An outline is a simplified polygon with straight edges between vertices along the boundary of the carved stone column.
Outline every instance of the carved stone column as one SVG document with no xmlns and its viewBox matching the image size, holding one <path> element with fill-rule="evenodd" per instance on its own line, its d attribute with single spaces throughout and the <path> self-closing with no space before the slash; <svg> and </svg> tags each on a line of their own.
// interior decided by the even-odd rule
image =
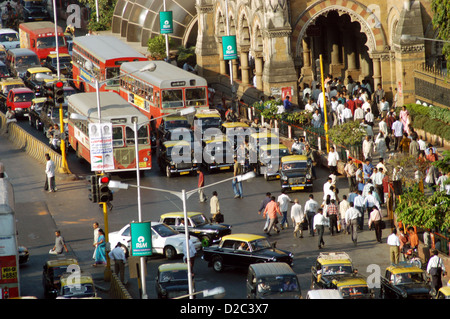
<svg viewBox="0 0 450 319">
<path fill-rule="evenodd" d="M 244 85 L 248 85 L 250 83 L 249 80 L 249 65 L 248 61 L 249 57 L 249 47 L 241 47 L 240 63 L 241 65 L 241 78 L 242 82 Z"/>
<path fill-rule="evenodd" d="M 256 84 L 256 88 L 261 91 L 263 91 L 264 87 L 263 86 L 263 82 L 262 78 L 263 74 L 263 59 L 262 52 L 256 52 L 255 57 L 255 66 Z"/>
</svg>

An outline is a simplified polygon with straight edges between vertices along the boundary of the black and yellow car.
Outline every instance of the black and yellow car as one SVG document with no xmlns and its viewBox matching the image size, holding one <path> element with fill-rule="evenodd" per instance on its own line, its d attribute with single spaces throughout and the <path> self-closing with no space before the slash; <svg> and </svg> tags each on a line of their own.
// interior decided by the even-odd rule
<svg viewBox="0 0 450 319">
<path fill-rule="evenodd" d="M 289 251 L 278 249 L 268 241 L 266 237 L 258 235 L 242 233 L 235 234 L 224 236 L 218 245 L 213 245 L 208 247 L 204 247 L 202 259 L 207 262 L 209 267 L 213 267 L 216 272 L 222 272 L 227 266 L 248 268 L 251 264 L 269 262 L 282 262 L 292 266 L 293 264 L 293 254 Z"/>
<path fill-rule="evenodd" d="M 177 140 L 175 141 L 166 141 L 161 143 L 157 149 L 157 159 L 160 170 L 163 173 L 168 177 L 171 177 L 176 174 L 180 175 L 184 175 L 195 174 L 198 168 L 197 162 L 194 160 L 192 149 L 192 145 L 189 141 Z"/>
<path fill-rule="evenodd" d="M 233 170 L 234 164 L 234 155 L 232 145 L 229 141 L 225 136 L 221 136 L 215 138 L 209 139 L 202 142 L 203 149 L 202 164 L 206 169 L 208 173 L 220 171 L 228 171 Z"/>
<path fill-rule="evenodd" d="M 331 289 L 336 289 L 340 292 L 344 299 L 372 299 L 375 297 L 374 290 L 369 287 L 365 277 L 364 277 L 356 273 L 349 275 L 343 276 L 339 276 L 332 280 L 331 285 Z"/>
<path fill-rule="evenodd" d="M 222 237 L 231 234 L 232 225 L 211 223 L 201 212 L 187 212 L 188 226 L 189 234 L 200 239 L 203 247 L 206 247 L 221 241 Z M 185 233 L 184 214 L 183 212 L 170 212 L 160 216 L 160 221 L 171 227 L 181 233 Z"/>
<path fill-rule="evenodd" d="M 44 296 L 47 298 L 56 298 L 60 290 L 61 286 L 61 276 L 67 272 L 69 266 L 74 268 L 78 267 L 78 261 L 73 258 L 55 258 L 47 261 L 43 267 L 43 274 L 42 281 L 43 279 Z"/>
<path fill-rule="evenodd" d="M 313 189 L 312 168 L 305 155 L 289 155 L 281 158 L 280 176 L 281 185 L 281 189 L 285 189 L 289 191 L 293 191 L 306 190 L 312 191 Z"/>
<path fill-rule="evenodd" d="M 158 299 L 169 299 L 182 296 L 189 294 L 188 277 L 188 268 L 186 263 L 171 263 L 167 264 L 163 264 L 158 267 L 155 286 L 156 291 Z"/>
<path fill-rule="evenodd" d="M 389 266 L 386 270 L 384 276 L 381 276 L 380 298 L 384 299 L 432 299 L 432 288 L 426 276 L 426 272 L 420 268 L 406 262 L 402 262 L 398 264 Z"/>
<path fill-rule="evenodd" d="M 442 286 L 436 294 L 434 294 L 434 299 L 450 299 L 450 286 L 444 286 L 443 288 Z"/>
<path fill-rule="evenodd" d="M 280 178 L 280 169 L 281 159 L 286 156 L 289 156 L 290 154 L 288 147 L 283 144 L 270 144 L 266 145 L 262 145 L 259 149 L 259 156 L 257 164 L 257 171 L 259 174 L 264 176 L 265 180 L 278 179 Z"/>
<path fill-rule="evenodd" d="M 347 253 L 343 252 L 329 252 L 327 253 L 323 252 L 319 254 L 315 263 L 311 268 L 311 289 L 336 289 L 336 283 L 338 282 L 333 283 L 334 280 L 352 275 L 356 272 L 353 266 L 352 261 L 350 257 Z"/>
<path fill-rule="evenodd" d="M 93 279 L 91 275 L 80 272 L 79 274 L 66 273 L 61 276 L 60 283 L 60 289 L 58 295 L 56 299 L 75 299 L 96 298 L 97 295 Z"/>
</svg>

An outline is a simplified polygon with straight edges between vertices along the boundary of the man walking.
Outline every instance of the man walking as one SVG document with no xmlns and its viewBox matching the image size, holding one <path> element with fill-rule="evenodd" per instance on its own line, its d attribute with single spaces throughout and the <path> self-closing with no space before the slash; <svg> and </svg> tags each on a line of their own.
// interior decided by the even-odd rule
<svg viewBox="0 0 450 319">
<path fill-rule="evenodd" d="M 212 218 L 211 218 L 213 222 L 220 222 L 217 220 L 217 216 L 220 212 L 220 206 L 218 198 L 218 194 L 217 191 L 213 191 L 212 196 L 210 200 L 210 212 L 212 216 Z"/>
<path fill-rule="evenodd" d="M 272 193 L 268 192 L 266 193 L 266 197 L 262 200 L 260 208 L 258 211 L 258 215 L 259 214 L 263 213 L 265 209 L 267 204 L 271 201 L 271 194 Z M 268 228 L 270 219 L 267 217 L 265 225 L 263 230 L 266 232 Z"/>
<path fill-rule="evenodd" d="M 349 209 L 345 212 L 345 218 L 346 224 L 350 226 L 349 227 L 351 230 L 351 234 L 352 240 L 355 246 L 357 245 L 357 230 L 359 218 L 361 217 L 361 213 L 358 209 L 354 208 L 354 205 L 351 201 Z"/>
<path fill-rule="evenodd" d="M 358 190 L 358 194 L 354 199 L 354 206 L 361 214 L 360 218 L 359 219 L 359 229 L 362 230 L 363 230 L 364 226 L 364 198 L 362 195 L 362 191 Z"/>
<path fill-rule="evenodd" d="M 243 198 L 243 194 L 242 183 L 240 179 L 237 179 L 242 175 L 242 171 L 243 172 L 241 163 L 238 161 L 236 155 L 234 158 L 234 178 L 232 182 L 233 190 L 235 195 L 234 198 Z"/>
<path fill-rule="evenodd" d="M 400 145 L 400 143 L 403 137 L 403 129 L 404 131 L 403 125 L 398 116 L 397 116 L 395 121 L 392 125 L 392 130 L 394 137 L 394 151 L 397 151 L 397 149 Z"/>
<path fill-rule="evenodd" d="M 294 200 L 294 205 L 292 205 L 291 210 L 291 218 L 294 225 L 294 230 L 293 234 L 295 238 L 296 237 L 298 232 L 300 234 L 299 238 L 303 238 L 303 232 L 302 223 L 305 218 L 305 215 L 302 209 L 302 207 L 299 203 L 299 201 L 296 197 Z"/>
<path fill-rule="evenodd" d="M 336 229 L 336 232 L 339 233 L 337 226 L 338 218 L 338 209 L 334 199 L 332 199 L 330 203 L 327 207 L 326 214 L 330 221 L 330 227 L 331 235 L 334 236 L 334 229 Z"/>
<path fill-rule="evenodd" d="M 274 228 L 278 234 L 280 231 L 277 226 L 278 221 L 278 217 L 277 214 L 282 215 L 279 208 L 278 204 L 275 200 L 275 196 L 271 196 L 271 201 L 267 204 L 263 214 L 264 219 L 267 215 L 269 219 L 269 223 L 267 231 L 267 235 L 271 237 L 270 231 Z"/>
<path fill-rule="evenodd" d="M 48 190 L 48 192 L 54 192 L 58 189 L 56 189 L 55 180 L 55 165 L 53 161 L 51 160 L 50 156 L 47 152 L 45 155 L 46 161 L 46 166 L 45 171 L 46 175 L 46 179 L 44 187 L 44 190 Z"/>
<path fill-rule="evenodd" d="M 282 231 L 284 228 L 285 224 L 287 229 L 288 227 L 288 220 L 287 215 L 289 203 L 292 203 L 292 201 L 288 195 L 286 194 L 286 190 L 282 189 L 281 193 L 283 194 L 279 195 L 277 201 L 279 205 L 280 210 L 282 214 L 282 219 L 280 224 Z"/>
<path fill-rule="evenodd" d="M 109 258 L 114 261 L 114 273 L 119 277 L 121 282 L 124 284 L 125 283 L 124 278 L 126 258 L 126 254 L 125 251 L 126 247 L 122 244 L 119 242 L 116 246 L 109 254 Z"/>
<path fill-rule="evenodd" d="M 338 175 L 337 174 L 337 165 L 339 160 L 339 156 L 337 152 L 335 151 L 334 147 L 330 147 L 330 151 L 328 154 L 328 165 L 330 170 L 330 174 Z"/>
<path fill-rule="evenodd" d="M 427 272 L 431 277 L 432 287 L 436 292 L 437 293 L 442 286 L 442 275 L 446 276 L 446 270 L 444 265 L 442 259 L 438 256 L 439 254 L 438 250 L 434 249 L 432 253 L 433 253 L 433 255 L 430 259 L 427 265 Z"/>
<path fill-rule="evenodd" d="M 317 212 L 314 217 L 314 228 L 318 235 L 318 248 L 321 249 L 325 244 L 323 239 L 324 229 L 324 228 L 327 223 L 327 219 L 323 214 L 322 208 L 319 208 Z"/>
<path fill-rule="evenodd" d="M 204 183 L 204 174 L 202 169 L 200 167 L 197 171 L 198 177 L 199 177 L 198 181 L 198 185 L 199 201 L 201 202 L 205 202 L 207 201 L 207 197 L 204 194 L 204 189 L 203 191 Z"/>
<path fill-rule="evenodd" d="M 314 236 L 314 227 L 313 223 L 314 217 L 317 212 L 319 207 L 318 202 L 314 200 L 314 198 L 313 194 L 309 194 L 309 199 L 305 204 L 304 210 L 306 214 L 306 217 L 308 221 L 310 236 Z"/>
<path fill-rule="evenodd" d="M 348 160 L 345 166 L 344 165 L 344 170 L 347 176 L 348 180 L 349 188 L 349 192 L 353 192 L 356 187 L 356 173 L 357 169 L 355 164 L 354 163 L 352 158 L 348 158 Z"/>
</svg>

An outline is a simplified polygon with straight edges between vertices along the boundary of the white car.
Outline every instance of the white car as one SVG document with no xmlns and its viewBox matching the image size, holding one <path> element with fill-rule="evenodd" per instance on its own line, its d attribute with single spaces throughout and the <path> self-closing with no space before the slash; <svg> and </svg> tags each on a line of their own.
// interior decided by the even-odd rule
<svg viewBox="0 0 450 319">
<path fill-rule="evenodd" d="M 0 29 L 0 44 L 2 44 L 5 48 L 7 50 L 11 49 L 20 48 L 19 33 L 16 31 L 12 29 L 8 28 L 2 28 L 4 29 Z"/>
<path fill-rule="evenodd" d="M 151 222 L 152 240 L 152 254 L 161 254 L 170 259 L 174 259 L 179 254 L 183 254 L 183 246 L 185 242 L 185 235 L 180 233 L 164 223 L 158 222 Z M 111 249 L 112 249 L 120 242 L 128 247 L 131 240 L 131 233 L 130 235 L 131 228 L 130 224 L 128 224 L 118 231 L 109 233 L 109 241 Z M 201 243 L 198 238 L 191 236 L 191 240 L 194 244 L 197 251 L 201 250 Z"/>
</svg>

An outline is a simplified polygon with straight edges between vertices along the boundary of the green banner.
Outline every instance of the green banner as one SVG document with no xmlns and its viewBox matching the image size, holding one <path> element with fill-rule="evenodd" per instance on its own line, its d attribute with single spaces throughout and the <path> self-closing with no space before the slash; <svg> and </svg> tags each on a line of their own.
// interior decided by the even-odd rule
<svg viewBox="0 0 450 319">
<path fill-rule="evenodd" d="M 168 34 L 173 33 L 173 18 L 172 11 L 161 11 L 160 14 L 160 33 L 163 34 Z"/>
<path fill-rule="evenodd" d="M 236 36 L 232 35 L 234 36 L 223 36 L 222 38 L 223 52 L 224 60 L 230 60 L 237 59 L 237 51 Z"/>
<path fill-rule="evenodd" d="M 152 256 L 151 228 L 151 222 L 143 222 L 141 223 L 130 223 L 131 229 L 131 256 Z"/>
</svg>

